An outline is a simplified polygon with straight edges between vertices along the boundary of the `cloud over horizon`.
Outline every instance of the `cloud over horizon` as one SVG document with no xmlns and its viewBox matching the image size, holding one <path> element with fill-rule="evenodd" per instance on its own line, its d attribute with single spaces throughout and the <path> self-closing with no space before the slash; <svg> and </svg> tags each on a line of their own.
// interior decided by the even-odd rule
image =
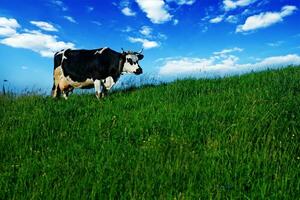
<svg viewBox="0 0 300 200">
<path fill-rule="evenodd" d="M 290 54 L 279 56 L 275 56 L 267 57 L 257 62 L 240 64 L 238 62 L 240 57 L 230 54 L 235 50 L 229 51 L 231 50 L 223 50 L 216 53 L 208 58 L 183 57 L 181 58 L 172 58 L 164 59 L 162 64 L 159 70 L 159 75 L 169 76 L 178 75 L 184 76 L 188 76 L 193 75 L 206 77 L 223 76 L 233 75 L 247 73 L 252 71 L 256 71 L 265 70 L 265 69 L 282 67 L 290 65 L 300 65 L 300 56 L 296 54 Z M 240 49 L 235 51 L 241 51 Z M 218 56 L 221 54 L 223 56 Z"/>
</svg>

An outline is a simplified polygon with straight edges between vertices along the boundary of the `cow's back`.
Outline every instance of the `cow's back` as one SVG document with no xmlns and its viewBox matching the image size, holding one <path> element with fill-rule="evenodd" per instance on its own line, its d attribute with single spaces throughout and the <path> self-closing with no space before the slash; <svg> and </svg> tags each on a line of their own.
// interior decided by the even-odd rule
<svg viewBox="0 0 300 200">
<path fill-rule="evenodd" d="M 119 57 L 119 53 L 113 51 L 113 50 L 107 48 L 101 52 L 102 49 L 88 50 L 66 50 L 63 55 L 59 55 L 57 58 L 57 63 L 61 57 L 62 61 L 62 69 L 65 76 L 69 76 L 72 80 L 77 81 L 84 81 L 89 78 L 90 79 L 104 79 L 109 76 L 110 76 L 112 72 L 118 68 Z"/>
</svg>

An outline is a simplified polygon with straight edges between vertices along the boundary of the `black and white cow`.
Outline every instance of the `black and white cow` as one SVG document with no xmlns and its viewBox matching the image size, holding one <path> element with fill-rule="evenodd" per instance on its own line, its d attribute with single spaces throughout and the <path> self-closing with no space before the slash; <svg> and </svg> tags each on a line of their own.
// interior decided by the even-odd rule
<svg viewBox="0 0 300 200">
<path fill-rule="evenodd" d="M 54 55 L 54 81 L 52 91 L 52 97 L 59 97 L 62 93 L 66 100 L 69 94 L 75 88 L 95 88 L 97 98 L 102 97 L 116 82 L 122 73 L 133 73 L 137 75 L 142 74 L 142 69 L 139 64 L 138 61 L 143 59 L 144 56 L 139 52 L 124 51 L 120 53 L 106 47 L 107 48 L 103 48 L 92 50 L 73 50 L 69 49 L 58 52 Z"/>
</svg>

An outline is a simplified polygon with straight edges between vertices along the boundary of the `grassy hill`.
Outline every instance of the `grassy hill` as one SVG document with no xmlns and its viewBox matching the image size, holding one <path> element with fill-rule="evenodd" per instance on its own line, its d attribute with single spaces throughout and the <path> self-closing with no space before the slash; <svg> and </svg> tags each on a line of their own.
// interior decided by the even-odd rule
<svg viewBox="0 0 300 200">
<path fill-rule="evenodd" d="M 73 95 L 67 100 L 54 100 L 49 97 L 35 96 L 22 96 L 18 97 L 0 96 L 0 199 L 160 199 L 298 199 L 300 193 L 300 68 L 291 67 L 286 69 L 249 74 L 244 76 L 210 80 L 184 80 L 154 87 L 149 86 L 131 90 L 115 92 L 105 99 L 99 101 L 92 95 Z"/>
</svg>

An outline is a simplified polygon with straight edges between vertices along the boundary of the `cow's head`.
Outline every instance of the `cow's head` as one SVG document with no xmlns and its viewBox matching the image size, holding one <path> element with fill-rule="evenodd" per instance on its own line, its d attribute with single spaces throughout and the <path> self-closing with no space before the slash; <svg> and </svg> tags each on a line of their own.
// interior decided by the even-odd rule
<svg viewBox="0 0 300 200">
<path fill-rule="evenodd" d="M 142 51 L 138 52 L 130 52 L 132 51 L 124 52 L 123 50 L 123 54 L 125 58 L 125 60 L 123 68 L 123 72 L 128 73 L 133 73 L 137 75 L 144 73 L 138 62 L 143 59 Z"/>
</svg>

